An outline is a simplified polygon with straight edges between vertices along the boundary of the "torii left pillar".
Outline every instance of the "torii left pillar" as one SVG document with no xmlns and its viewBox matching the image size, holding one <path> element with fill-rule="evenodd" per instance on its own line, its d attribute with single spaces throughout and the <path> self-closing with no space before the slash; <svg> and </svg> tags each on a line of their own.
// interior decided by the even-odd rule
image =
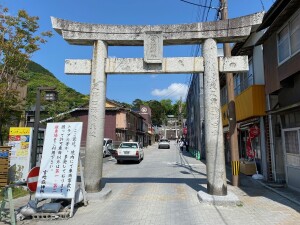
<svg viewBox="0 0 300 225">
<path fill-rule="evenodd" d="M 105 72 L 105 61 L 107 57 L 108 47 L 106 43 L 100 40 L 94 41 L 93 56 L 92 65 L 91 80 L 90 91 L 89 112 L 88 119 L 87 138 L 86 149 L 89 149 L 85 153 L 85 159 L 84 176 L 86 188 L 86 191 L 90 193 L 95 192 L 99 192 L 101 189 L 101 185 L 103 162 L 103 144 L 104 136 L 105 114 L 106 90 L 107 76 Z"/>
<path fill-rule="evenodd" d="M 205 142 L 206 156 L 207 182 L 207 190 L 208 194 L 213 195 L 223 196 L 227 195 L 227 185 L 226 180 L 225 159 L 224 152 L 223 133 L 222 120 L 220 106 L 220 95 L 219 76 L 217 52 L 217 44 L 215 40 L 211 39 L 204 40 L 203 50 L 204 62 L 204 101 L 205 111 L 204 115 L 205 121 Z"/>
</svg>

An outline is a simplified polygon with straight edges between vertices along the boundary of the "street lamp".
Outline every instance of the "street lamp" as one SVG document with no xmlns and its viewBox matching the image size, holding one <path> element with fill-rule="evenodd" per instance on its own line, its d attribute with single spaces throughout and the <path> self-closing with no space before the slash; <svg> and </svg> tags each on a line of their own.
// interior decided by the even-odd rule
<svg viewBox="0 0 300 225">
<path fill-rule="evenodd" d="M 40 114 L 40 104 L 41 92 L 44 91 L 45 93 L 45 100 L 51 101 L 55 101 L 56 99 L 57 92 L 54 90 L 57 88 L 53 87 L 39 87 L 37 88 L 36 101 L 35 111 L 34 124 L 34 129 L 32 145 L 31 158 L 31 168 L 35 167 L 36 165 L 37 155 L 38 135 L 39 128 Z"/>
</svg>

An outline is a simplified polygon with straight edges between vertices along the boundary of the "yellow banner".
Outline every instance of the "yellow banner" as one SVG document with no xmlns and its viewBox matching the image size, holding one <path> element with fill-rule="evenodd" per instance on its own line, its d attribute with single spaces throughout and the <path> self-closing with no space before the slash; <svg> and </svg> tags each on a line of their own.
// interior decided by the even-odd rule
<svg viewBox="0 0 300 225">
<path fill-rule="evenodd" d="M 10 130 L 9 135 L 30 135 L 30 132 L 31 128 L 29 127 L 11 127 Z"/>
</svg>

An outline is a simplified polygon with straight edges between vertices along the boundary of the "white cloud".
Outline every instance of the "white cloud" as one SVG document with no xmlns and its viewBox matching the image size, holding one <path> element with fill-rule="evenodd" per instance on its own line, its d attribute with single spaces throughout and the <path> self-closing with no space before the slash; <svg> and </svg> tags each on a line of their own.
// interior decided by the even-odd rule
<svg viewBox="0 0 300 225">
<path fill-rule="evenodd" d="M 162 97 L 163 98 L 167 98 L 177 100 L 179 100 L 181 96 L 184 101 L 188 91 L 188 87 L 186 84 L 182 83 L 172 83 L 170 86 L 164 89 L 155 89 L 150 93 L 154 96 Z"/>
</svg>

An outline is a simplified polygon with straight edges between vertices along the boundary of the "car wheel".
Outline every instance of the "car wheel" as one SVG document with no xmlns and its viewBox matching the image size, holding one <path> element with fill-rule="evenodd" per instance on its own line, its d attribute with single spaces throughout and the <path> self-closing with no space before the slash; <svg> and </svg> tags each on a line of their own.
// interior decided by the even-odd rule
<svg viewBox="0 0 300 225">
<path fill-rule="evenodd" d="M 121 164 L 121 161 L 119 160 L 117 160 L 117 164 Z"/>
</svg>

